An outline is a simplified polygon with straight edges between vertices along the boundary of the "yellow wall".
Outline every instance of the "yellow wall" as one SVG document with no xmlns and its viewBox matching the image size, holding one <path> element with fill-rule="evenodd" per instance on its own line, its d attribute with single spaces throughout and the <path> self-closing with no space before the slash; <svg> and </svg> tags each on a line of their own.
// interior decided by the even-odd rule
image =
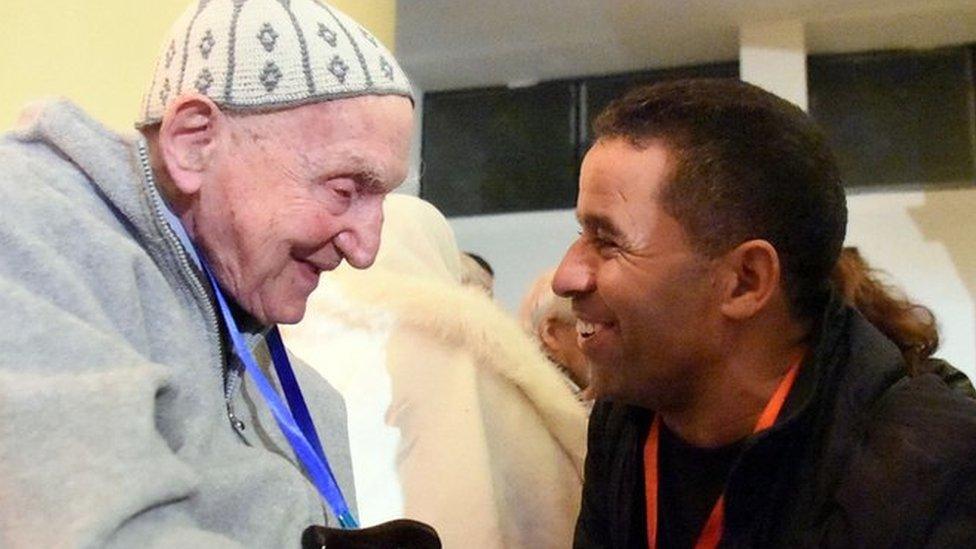
<svg viewBox="0 0 976 549">
<path fill-rule="evenodd" d="M 95 117 L 113 128 L 122 130 L 131 128 L 144 90 L 148 84 L 157 50 L 169 25 L 188 4 L 190 0 L 95 0 L 83 2 L 75 0 L 0 0 L 0 131 L 11 127 L 24 103 L 44 95 L 63 95 L 76 101 Z M 396 0 L 330 0 L 331 4 L 359 21 L 392 49 L 395 43 Z"/>
</svg>

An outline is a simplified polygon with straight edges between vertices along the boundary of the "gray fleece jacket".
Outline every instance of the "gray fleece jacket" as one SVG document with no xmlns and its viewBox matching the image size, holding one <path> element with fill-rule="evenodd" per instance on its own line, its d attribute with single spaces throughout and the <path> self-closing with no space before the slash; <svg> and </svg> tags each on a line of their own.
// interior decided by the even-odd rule
<svg viewBox="0 0 976 549">
<path fill-rule="evenodd" d="M 199 274 L 159 212 L 163 202 L 144 174 L 135 140 L 123 138 L 100 126 L 71 104 L 61 100 L 40 107 L 29 122 L 0 141 L 0 547 L 108 546 L 113 547 L 299 547 L 301 532 L 309 525 L 331 522 L 312 484 L 306 479 L 255 386 L 242 375 L 218 334 L 218 316 Z M 355 509 L 343 404 L 338 394 L 306 366 L 293 364 L 341 488 Z M 265 365 L 269 364 L 262 340 L 256 352 Z M 235 429 L 228 411 L 241 421 Z"/>
</svg>

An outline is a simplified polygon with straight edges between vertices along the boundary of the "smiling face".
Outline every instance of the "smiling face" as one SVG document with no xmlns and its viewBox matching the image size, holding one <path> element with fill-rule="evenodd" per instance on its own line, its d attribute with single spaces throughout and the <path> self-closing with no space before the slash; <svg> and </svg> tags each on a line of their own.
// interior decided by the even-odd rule
<svg viewBox="0 0 976 549">
<path fill-rule="evenodd" d="M 657 200 L 670 173 L 667 149 L 655 143 L 639 150 L 623 139 L 600 140 L 586 155 L 581 171 L 577 213 L 582 229 L 581 235 L 567 252 L 553 279 L 555 293 L 571 298 L 578 318 L 579 344 L 591 363 L 590 389 L 595 396 L 612 398 L 657 409 L 691 397 L 698 376 L 704 373 L 721 349 L 719 300 L 714 281 L 713 262 L 692 249 L 682 225 L 664 211 Z"/>
<path fill-rule="evenodd" d="M 193 206 L 189 230 L 196 243 L 201 246 L 223 288 L 246 310 L 263 324 L 298 322 L 304 314 L 306 300 L 317 284 L 320 272 L 335 268 L 344 259 L 357 269 L 371 265 L 379 245 L 383 197 L 401 183 L 406 176 L 413 109 L 409 100 L 398 96 L 364 96 L 315 104 L 273 113 L 221 118 L 225 125 Z"/>
</svg>

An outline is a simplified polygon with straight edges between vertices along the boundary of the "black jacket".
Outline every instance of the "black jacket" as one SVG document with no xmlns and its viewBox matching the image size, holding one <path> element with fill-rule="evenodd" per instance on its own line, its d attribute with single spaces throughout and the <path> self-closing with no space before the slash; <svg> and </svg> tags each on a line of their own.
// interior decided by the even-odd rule
<svg viewBox="0 0 976 549">
<path fill-rule="evenodd" d="M 775 426 L 749 438 L 731 471 L 727 485 L 722 547 L 976 547 L 976 403 L 950 390 L 936 374 L 909 377 L 898 349 L 855 311 L 833 301 L 822 318 L 811 358 L 805 362 Z M 591 414 L 582 507 L 576 530 L 574 548 L 647 548 L 642 450 L 654 412 L 647 409 L 599 401 Z"/>
</svg>

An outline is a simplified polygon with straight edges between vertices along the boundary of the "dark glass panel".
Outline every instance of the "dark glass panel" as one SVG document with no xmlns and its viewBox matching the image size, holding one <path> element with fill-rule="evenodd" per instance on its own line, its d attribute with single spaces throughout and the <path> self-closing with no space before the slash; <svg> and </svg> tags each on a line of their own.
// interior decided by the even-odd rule
<svg viewBox="0 0 976 549">
<path fill-rule="evenodd" d="M 496 88 L 426 94 L 424 99 L 423 168 L 421 179 L 421 196 L 434 204 L 449 216 L 483 214 L 501 212 L 571 208 L 576 204 L 576 122 L 577 100 L 575 83 L 557 82 L 516 89 Z"/>
<path fill-rule="evenodd" d="M 972 58 L 969 48 L 948 48 L 930 51 L 892 52 L 819 56 L 812 56 L 808 63 L 809 103 L 811 114 L 825 130 L 840 164 L 846 184 L 852 186 L 877 186 L 922 183 L 956 184 L 974 180 L 974 138 Z"/>
</svg>

